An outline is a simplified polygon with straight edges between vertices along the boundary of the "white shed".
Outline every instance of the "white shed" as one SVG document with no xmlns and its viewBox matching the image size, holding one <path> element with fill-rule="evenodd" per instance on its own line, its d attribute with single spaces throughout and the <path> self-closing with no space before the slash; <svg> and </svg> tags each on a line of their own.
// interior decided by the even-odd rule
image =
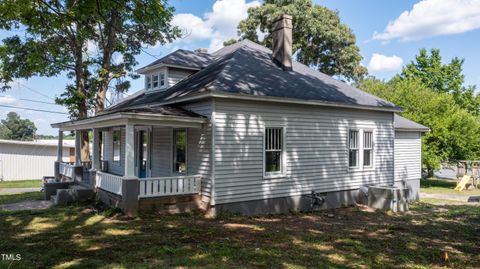
<svg viewBox="0 0 480 269">
<path fill-rule="evenodd" d="M 40 179 L 44 176 L 53 176 L 54 164 L 57 158 L 57 151 L 58 141 L 56 140 L 19 141 L 13 140 L 0 140 L 0 180 L 15 180 Z M 63 140 L 64 147 L 63 152 L 63 161 L 70 162 L 74 151 L 74 141 Z"/>
<path fill-rule="evenodd" d="M 395 185 L 408 188 L 410 191 L 410 200 L 419 200 L 419 193 L 422 163 L 421 146 L 421 134 L 430 130 L 424 126 L 395 114 L 394 118 L 395 138 L 394 149 Z"/>
</svg>

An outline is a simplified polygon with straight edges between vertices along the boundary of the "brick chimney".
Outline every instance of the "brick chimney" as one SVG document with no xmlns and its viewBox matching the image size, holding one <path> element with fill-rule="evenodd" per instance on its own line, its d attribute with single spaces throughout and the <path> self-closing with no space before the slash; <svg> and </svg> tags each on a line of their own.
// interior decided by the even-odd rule
<svg viewBox="0 0 480 269">
<path fill-rule="evenodd" d="M 274 62 L 280 66 L 283 70 L 287 71 L 291 71 L 292 69 L 292 16 L 284 14 L 275 19 L 272 24 L 272 36 L 273 40 L 272 45 L 272 57 Z"/>
<path fill-rule="evenodd" d="M 208 53 L 208 48 L 199 48 L 197 49 L 193 52 L 200 53 L 205 53 L 203 54 Z"/>
</svg>

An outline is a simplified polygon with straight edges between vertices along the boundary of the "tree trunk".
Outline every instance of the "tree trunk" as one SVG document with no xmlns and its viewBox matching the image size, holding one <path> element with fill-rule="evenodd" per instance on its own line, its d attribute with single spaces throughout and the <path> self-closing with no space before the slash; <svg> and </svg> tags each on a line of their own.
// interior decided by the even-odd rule
<svg viewBox="0 0 480 269">
<path fill-rule="evenodd" d="M 76 46 L 75 59 L 75 66 L 76 84 L 76 88 L 80 96 L 84 97 L 84 102 L 79 102 L 78 109 L 78 118 L 79 120 L 87 118 L 88 112 L 86 94 L 85 81 L 86 81 L 83 63 L 83 56 L 82 45 Z M 89 146 L 88 131 L 81 131 L 81 161 L 89 161 Z"/>
<path fill-rule="evenodd" d="M 101 81 L 97 92 L 95 108 L 95 114 L 104 110 L 105 104 L 106 95 L 111 78 L 111 64 L 114 48 L 114 44 L 116 36 L 116 32 L 118 28 L 117 24 L 118 22 L 118 11 L 112 10 L 110 18 L 110 22 L 106 26 L 106 40 L 103 40 L 102 49 L 103 47 L 102 66 Z"/>
</svg>

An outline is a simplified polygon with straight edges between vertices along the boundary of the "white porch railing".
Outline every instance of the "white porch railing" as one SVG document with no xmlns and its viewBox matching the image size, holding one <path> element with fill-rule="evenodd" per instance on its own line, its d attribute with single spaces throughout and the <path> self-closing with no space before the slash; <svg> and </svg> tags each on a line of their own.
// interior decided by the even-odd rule
<svg viewBox="0 0 480 269">
<path fill-rule="evenodd" d="M 183 176 L 167 177 L 149 178 L 145 178 L 139 179 L 139 198 L 155 197 L 188 194 L 197 194 L 200 192 L 201 180 L 201 175 L 194 175 L 192 176 Z"/>
<path fill-rule="evenodd" d="M 96 171 L 96 187 L 119 195 L 122 195 L 122 180 L 123 180 L 122 176 L 119 176 L 103 172 L 98 171 L 97 173 Z"/>
<path fill-rule="evenodd" d="M 74 168 L 75 166 L 68 163 L 63 163 L 63 162 L 59 164 L 59 174 L 70 178 L 73 178 L 74 172 Z"/>
</svg>

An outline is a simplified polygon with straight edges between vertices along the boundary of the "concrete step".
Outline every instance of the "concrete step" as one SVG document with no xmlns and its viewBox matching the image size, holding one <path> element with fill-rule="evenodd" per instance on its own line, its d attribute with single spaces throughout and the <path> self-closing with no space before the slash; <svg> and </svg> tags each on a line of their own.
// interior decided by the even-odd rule
<svg viewBox="0 0 480 269">
<path fill-rule="evenodd" d="M 65 205 L 69 203 L 76 202 L 84 202 L 94 198 L 94 190 L 90 188 L 84 186 L 78 185 L 71 185 L 66 189 L 56 189 L 56 195 L 51 195 L 51 199 L 54 205 Z"/>
<path fill-rule="evenodd" d="M 55 195 L 51 195 L 50 197 L 50 201 L 55 205 L 57 204 L 57 196 Z"/>
</svg>

